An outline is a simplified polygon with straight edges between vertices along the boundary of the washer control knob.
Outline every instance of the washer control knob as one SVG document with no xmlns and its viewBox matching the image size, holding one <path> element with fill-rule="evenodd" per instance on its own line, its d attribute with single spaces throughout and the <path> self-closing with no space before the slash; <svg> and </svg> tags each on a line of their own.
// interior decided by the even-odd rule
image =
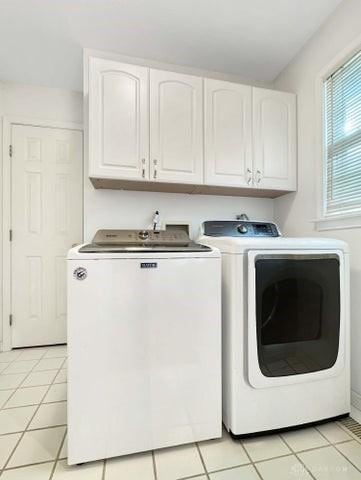
<svg viewBox="0 0 361 480">
<path fill-rule="evenodd" d="M 141 240 L 145 240 L 149 238 L 149 232 L 145 230 L 141 230 L 143 231 L 140 231 L 138 235 Z"/>
<path fill-rule="evenodd" d="M 248 233 L 248 229 L 246 225 L 242 224 L 238 226 L 237 229 L 239 233 L 244 234 Z"/>
</svg>

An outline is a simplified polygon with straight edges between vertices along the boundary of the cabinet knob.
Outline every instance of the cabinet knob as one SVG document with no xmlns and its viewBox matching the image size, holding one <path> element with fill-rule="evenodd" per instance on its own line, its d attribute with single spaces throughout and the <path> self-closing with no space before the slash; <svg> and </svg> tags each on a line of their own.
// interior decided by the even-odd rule
<svg viewBox="0 0 361 480">
<path fill-rule="evenodd" d="M 256 181 L 258 185 L 260 184 L 262 177 L 261 171 L 257 169 L 256 174 Z"/>
<path fill-rule="evenodd" d="M 157 177 L 157 159 L 153 159 L 154 170 L 153 173 L 153 178 L 156 179 Z"/>
<path fill-rule="evenodd" d="M 252 181 L 252 172 L 248 167 L 247 169 L 247 184 L 250 185 Z"/>
</svg>

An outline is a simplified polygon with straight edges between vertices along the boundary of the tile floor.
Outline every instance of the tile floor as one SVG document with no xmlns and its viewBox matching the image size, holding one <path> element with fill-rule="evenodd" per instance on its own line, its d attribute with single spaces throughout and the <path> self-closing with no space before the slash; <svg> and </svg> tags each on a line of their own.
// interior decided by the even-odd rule
<svg viewBox="0 0 361 480">
<path fill-rule="evenodd" d="M 66 346 L 17 350 L 7 353 L 0 353 L 0 480 L 183 480 L 187 479 L 210 480 L 352 480 L 361 479 L 361 440 L 353 436 L 339 423 L 333 422 L 312 428 L 240 441 L 233 441 L 226 432 L 221 439 L 102 461 L 94 462 L 77 467 L 68 467 L 66 461 Z"/>
</svg>

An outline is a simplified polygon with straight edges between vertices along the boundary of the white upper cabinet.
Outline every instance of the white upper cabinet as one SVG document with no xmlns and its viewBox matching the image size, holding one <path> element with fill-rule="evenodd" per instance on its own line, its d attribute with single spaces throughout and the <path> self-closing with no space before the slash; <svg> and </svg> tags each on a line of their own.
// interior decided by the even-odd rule
<svg viewBox="0 0 361 480">
<path fill-rule="evenodd" d="M 254 156 L 254 186 L 265 189 L 296 190 L 296 98 L 294 94 L 258 88 L 253 88 L 253 128 Z"/>
<path fill-rule="evenodd" d="M 149 122 L 148 99 L 148 79 L 149 69 L 145 67 L 125 64 L 113 61 L 97 58 L 89 58 L 89 65 L 89 176 L 95 178 L 123 179 L 134 180 L 147 180 L 149 176 Z"/>
<path fill-rule="evenodd" d="M 252 87 L 218 80 L 205 79 L 205 184 L 212 185 L 240 187 L 252 186 L 252 92 Z"/>
<path fill-rule="evenodd" d="M 167 71 L 155 70 L 150 70 L 150 143 L 151 147 L 150 164 L 150 177 L 152 181 L 199 184 L 203 184 L 203 111 L 202 78 Z"/>
<path fill-rule="evenodd" d="M 242 85 L 235 83 L 149 68 L 145 66 L 125 64 L 118 61 L 89 56 L 84 73 L 88 83 L 88 126 L 89 176 L 96 188 L 122 188 L 144 190 L 232 194 L 238 195 L 247 194 L 257 195 L 254 190 L 262 190 L 262 196 L 276 197 L 286 191 L 296 191 L 296 98 L 294 94 Z"/>
</svg>

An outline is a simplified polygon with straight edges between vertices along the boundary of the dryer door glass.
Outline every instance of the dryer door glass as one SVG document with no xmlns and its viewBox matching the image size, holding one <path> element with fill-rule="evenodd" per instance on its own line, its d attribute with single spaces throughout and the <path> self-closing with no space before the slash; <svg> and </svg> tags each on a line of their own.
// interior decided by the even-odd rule
<svg viewBox="0 0 361 480">
<path fill-rule="evenodd" d="M 255 262 L 256 274 L 256 310 L 258 357 L 261 372 L 268 377 L 275 377 L 308 373 L 330 368 L 335 364 L 338 354 L 340 323 L 340 284 L 339 261 L 337 255 L 258 255 Z"/>
</svg>

